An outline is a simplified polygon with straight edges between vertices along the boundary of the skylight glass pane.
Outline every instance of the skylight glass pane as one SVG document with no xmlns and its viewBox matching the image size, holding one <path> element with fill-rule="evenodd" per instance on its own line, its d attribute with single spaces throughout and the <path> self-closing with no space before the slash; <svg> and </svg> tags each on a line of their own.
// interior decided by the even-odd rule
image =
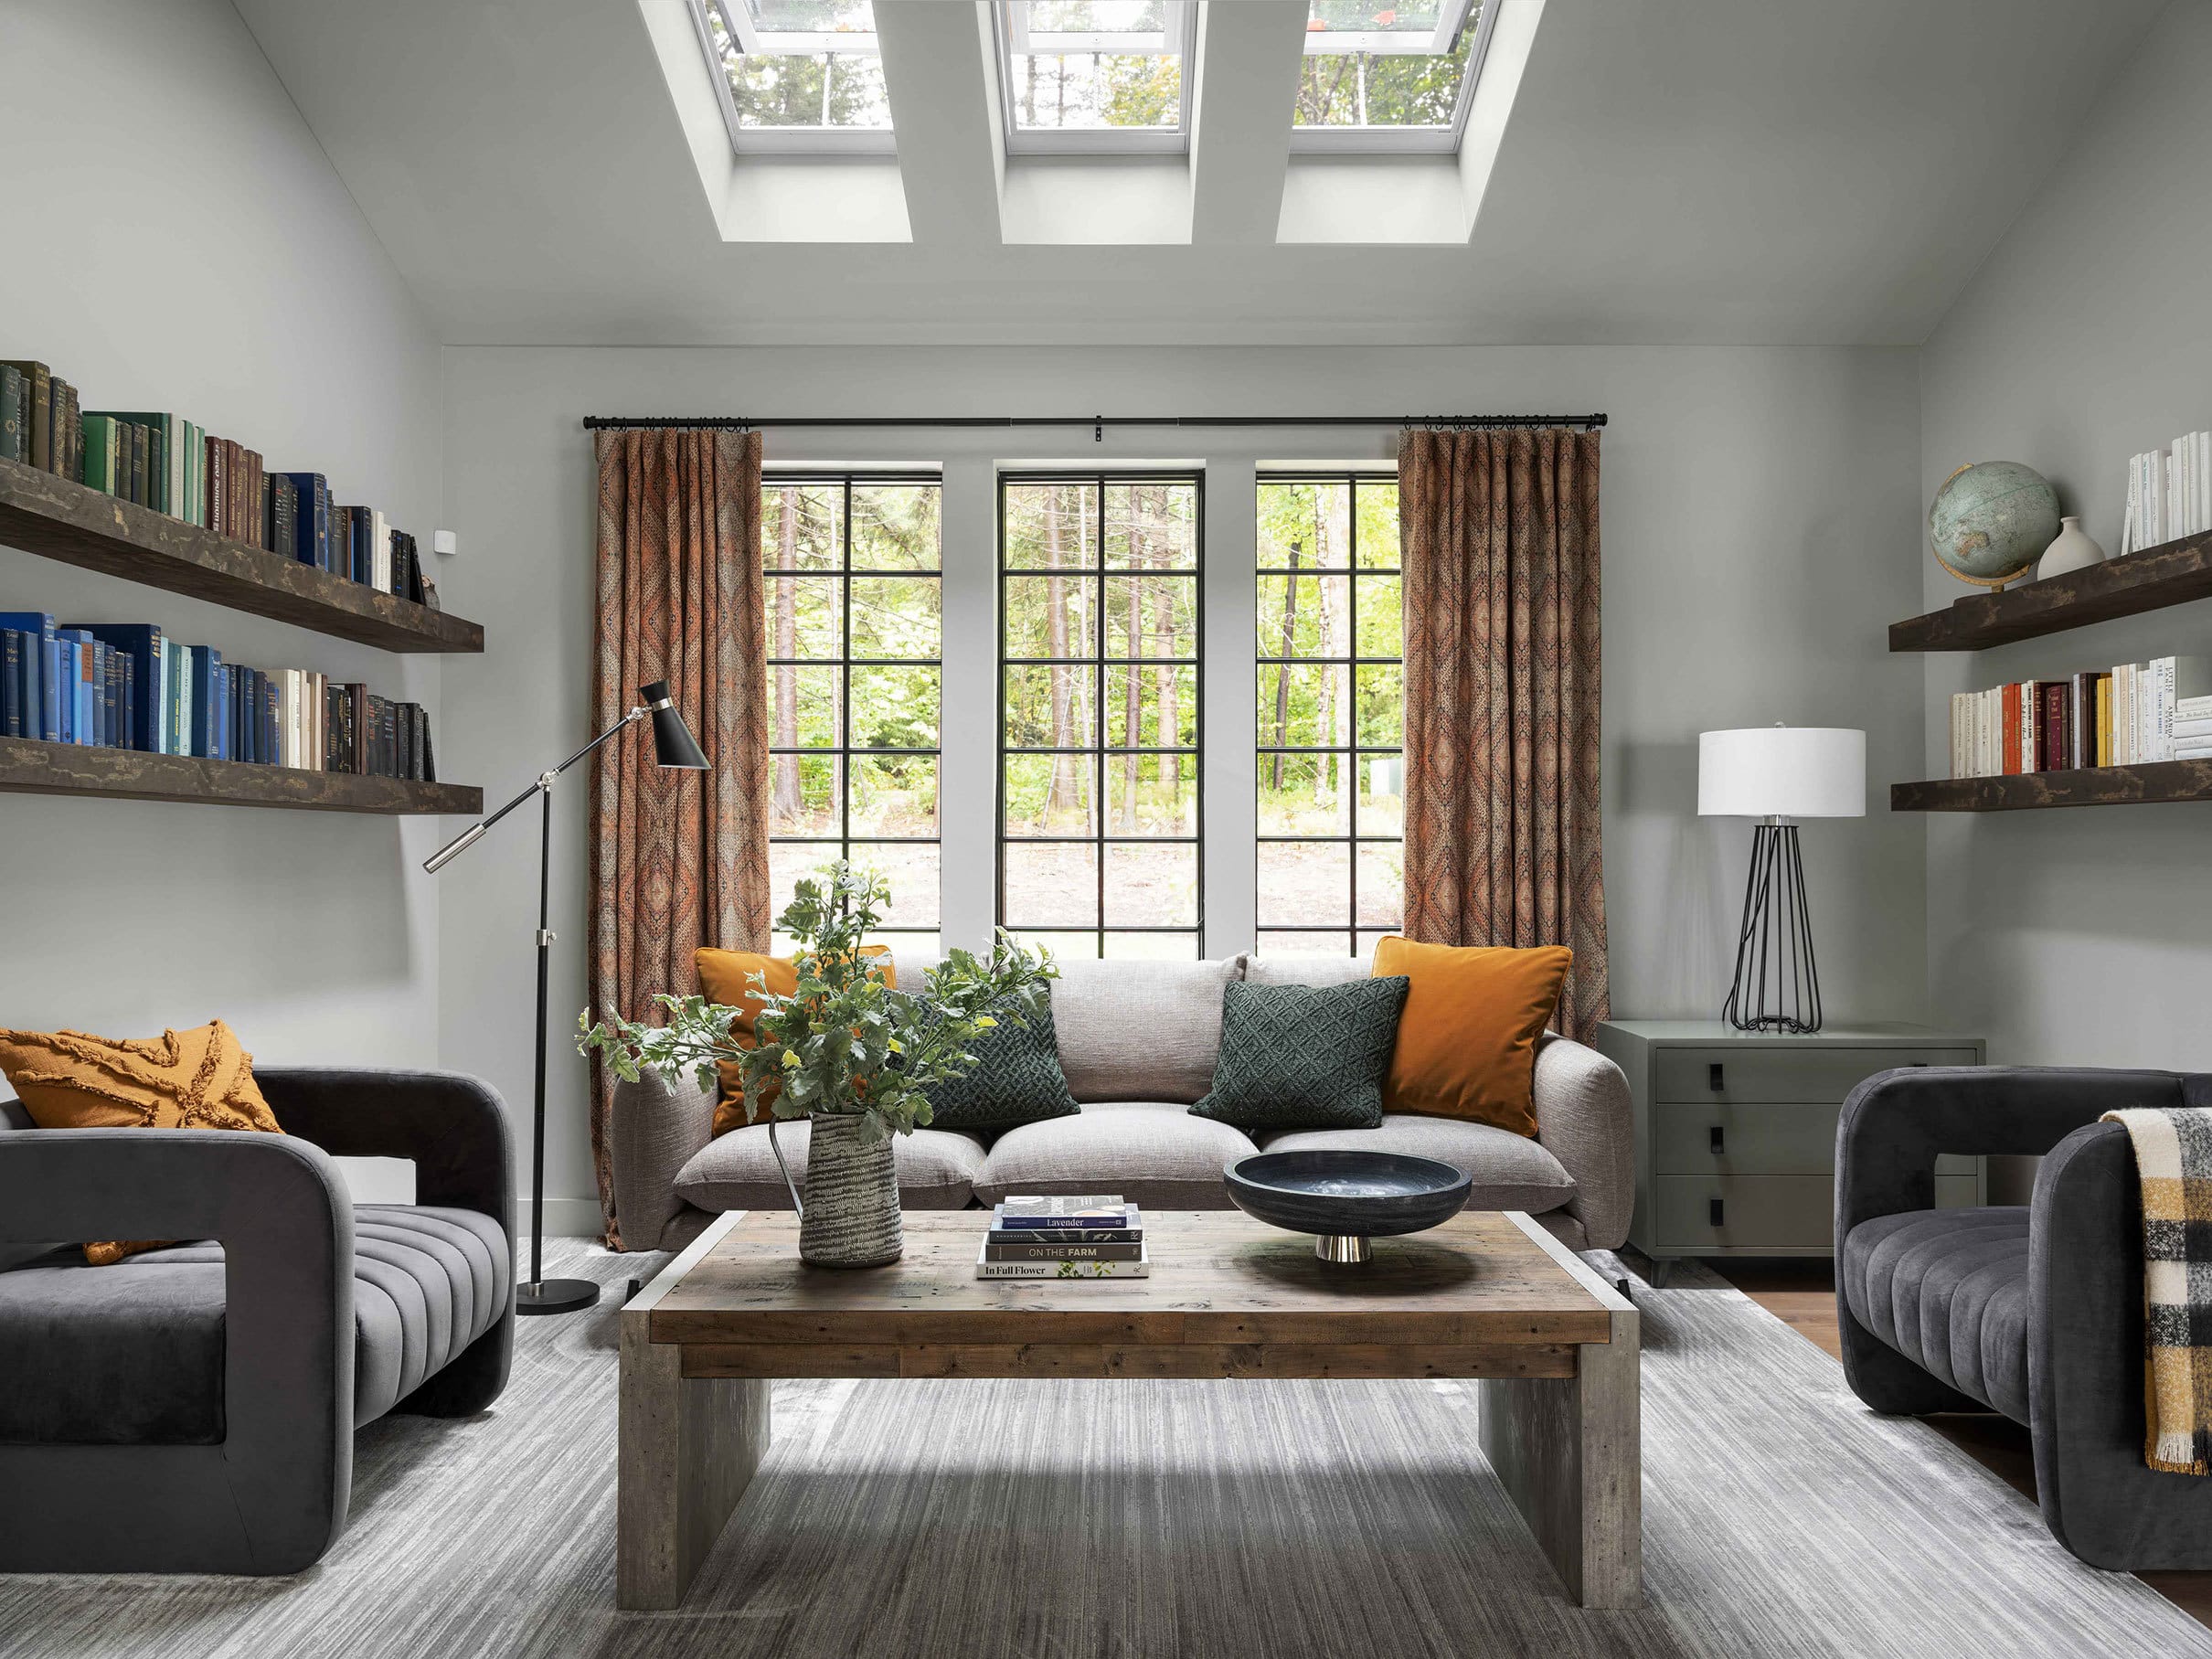
<svg viewBox="0 0 2212 1659">
<path fill-rule="evenodd" d="M 734 123 L 740 133 L 886 133 L 892 126 L 870 0 L 709 0 L 706 12 L 711 45 L 728 78 Z"/>
<path fill-rule="evenodd" d="M 1184 58 L 1189 7 L 1174 0 L 1012 0 L 1003 8 L 1010 126 L 1016 133 L 1133 132 L 1173 133 L 1183 127 L 1185 111 Z"/>
<path fill-rule="evenodd" d="M 1295 128 L 1444 133 L 1456 127 L 1472 51 L 1479 32 L 1482 5 L 1462 0 L 1396 6 L 1369 0 L 1312 0 L 1293 122 Z"/>
</svg>

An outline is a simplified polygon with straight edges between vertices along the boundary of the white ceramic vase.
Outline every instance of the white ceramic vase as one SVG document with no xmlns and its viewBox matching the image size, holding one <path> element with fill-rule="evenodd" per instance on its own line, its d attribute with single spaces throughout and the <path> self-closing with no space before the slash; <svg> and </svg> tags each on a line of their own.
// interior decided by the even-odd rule
<svg viewBox="0 0 2212 1659">
<path fill-rule="evenodd" d="M 2037 580 L 2083 569 L 2103 561 L 2106 556 L 2102 548 L 2082 529 L 2078 516 L 2061 517 L 2061 530 L 2040 557 L 2036 572 Z"/>
</svg>

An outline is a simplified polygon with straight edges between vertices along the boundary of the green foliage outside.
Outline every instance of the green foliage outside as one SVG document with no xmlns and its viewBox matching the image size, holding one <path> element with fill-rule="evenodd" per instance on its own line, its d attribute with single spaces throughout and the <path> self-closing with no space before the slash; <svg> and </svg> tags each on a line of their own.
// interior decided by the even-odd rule
<svg viewBox="0 0 2212 1659">
<path fill-rule="evenodd" d="M 616 1018 L 594 1024 L 588 1009 L 580 1021 L 579 1050 L 601 1053 L 615 1077 L 634 1081 L 648 1068 L 671 1078 L 689 1071 L 704 1089 L 716 1084 L 718 1062 L 735 1062 L 743 1073 L 746 1119 L 752 1122 L 763 1108 L 786 1120 L 819 1113 L 859 1116 L 870 1142 L 930 1123 L 929 1087 L 973 1069 L 977 1058 L 967 1046 L 1003 1018 L 1023 1025 L 1045 1013 L 1056 971 L 1047 953 L 1019 949 L 1002 930 L 987 955 L 952 949 L 919 990 L 892 988 L 877 959 L 861 955 L 860 947 L 880 923 L 890 895 L 884 882 L 839 860 L 798 885 L 793 901 L 777 920 L 777 930 L 795 940 L 796 989 L 791 995 L 769 994 L 759 973 L 749 985 L 761 1005 L 753 1021 L 754 1047 L 740 1048 L 731 1030 L 741 1011 L 696 996 L 656 996 L 665 1022 L 658 1026 Z"/>
</svg>

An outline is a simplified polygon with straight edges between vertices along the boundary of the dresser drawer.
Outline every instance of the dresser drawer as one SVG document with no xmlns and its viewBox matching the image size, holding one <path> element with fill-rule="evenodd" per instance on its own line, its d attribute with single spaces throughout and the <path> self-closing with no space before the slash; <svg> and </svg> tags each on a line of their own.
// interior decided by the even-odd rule
<svg viewBox="0 0 2212 1659">
<path fill-rule="evenodd" d="M 1833 1172 L 1838 1104 L 1714 1103 L 1663 1103 L 1653 1108 L 1653 1169 L 1658 1175 L 1824 1174 Z M 1969 1155 L 1947 1154 L 1937 1159 L 1936 1175 L 1974 1176 L 1976 1161 Z"/>
<path fill-rule="evenodd" d="M 1808 1045 L 1804 1047 L 1668 1048 L 1656 1050 L 1653 1068 L 1656 1102 L 1840 1103 L 1858 1082 L 1883 1070 L 1914 1065 L 1968 1066 L 1979 1062 L 1973 1048 L 1846 1048 Z"/>
<path fill-rule="evenodd" d="M 1827 1175 L 1656 1175 L 1652 1182 L 1653 1215 L 1648 1249 L 1659 1253 L 1687 1249 L 1717 1249 L 1749 1254 L 1783 1250 L 1831 1250 L 1833 1247 L 1833 1181 Z M 1935 1182 L 1938 1207 L 1972 1207 L 1978 1196 L 1974 1175 L 1940 1175 Z"/>
</svg>

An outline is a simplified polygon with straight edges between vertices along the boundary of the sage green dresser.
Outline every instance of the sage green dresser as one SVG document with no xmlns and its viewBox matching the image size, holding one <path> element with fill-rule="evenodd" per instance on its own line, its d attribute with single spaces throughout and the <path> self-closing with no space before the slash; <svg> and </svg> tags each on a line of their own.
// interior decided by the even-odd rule
<svg viewBox="0 0 2212 1659">
<path fill-rule="evenodd" d="M 1724 1022 L 1706 1020 L 1614 1020 L 1600 1024 L 1590 1042 L 1626 1073 L 1633 1101 L 1635 1203 L 1630 1242 L 1658 1264 L 1685 1257 L 1832 1255 L 1834 1143 L 1840 1105 L 1858 1081 L 1881 1071 L 1907 1066 L 1969 1066 L 1985 1063 L 1983 1039 L 1902 1024 L 1832 1026 L 1812 1036 L 1740 1032 Z M 1946 1207 L 1983 1203 L 1984 1174 L 1978 1158 L 1951 1155 L 1938 1160 L 1937 1204 Z"/>
</svg>

